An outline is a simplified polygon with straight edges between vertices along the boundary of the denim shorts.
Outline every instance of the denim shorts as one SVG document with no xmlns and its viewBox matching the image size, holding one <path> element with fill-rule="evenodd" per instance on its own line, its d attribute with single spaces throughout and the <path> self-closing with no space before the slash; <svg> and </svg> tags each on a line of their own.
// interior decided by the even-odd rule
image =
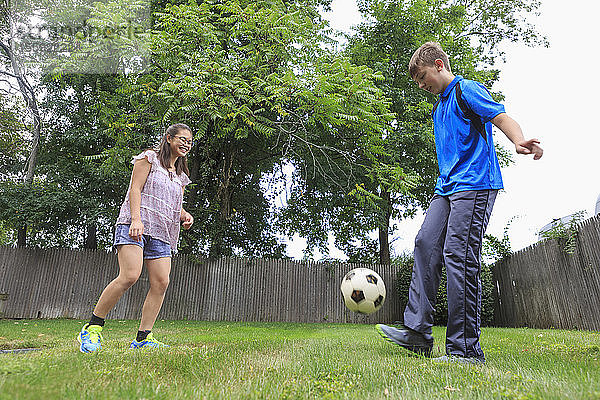
<svg viewBox="0 0 600 400">
<path fill-rule="evenodd" d="M 144 234 L 141 241 L 137 241 L 129 236 L 129 232 L 130 224 L 116 224 L 115 237 L 113 247 L 116 251 L 119 245 L 131 244 L 140 246 L 143 250 L 143 259 L 153 259 L 165 257 L 172 257 L 172 253 L 170 245 L 167 243 Z"/>
</svg>

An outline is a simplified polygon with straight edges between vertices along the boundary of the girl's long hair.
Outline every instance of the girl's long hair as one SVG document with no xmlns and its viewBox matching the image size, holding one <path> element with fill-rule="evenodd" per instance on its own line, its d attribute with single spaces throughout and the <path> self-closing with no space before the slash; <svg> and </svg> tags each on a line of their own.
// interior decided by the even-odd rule
<svg viewBox="0 0 600 400">
<path fill-rule="evenodd" d="M 177 123 L 168 127 L 160 142 L 157 154 L 161 164 L 164 168 L 168 170 L 170 166 L 171 154 L 171 148 L 167 139 L 169 136 L 173 138 L 181 131 L 186 131 L 192 132 L 190 128 L 186 125 L 181 123 Z M 175 162 L 176 175 L 180 175 L 182 171 L 189 176 L 189 170 L 187 164 L 187 156 L 183 157 L 178 157 Z"/>
</svg>

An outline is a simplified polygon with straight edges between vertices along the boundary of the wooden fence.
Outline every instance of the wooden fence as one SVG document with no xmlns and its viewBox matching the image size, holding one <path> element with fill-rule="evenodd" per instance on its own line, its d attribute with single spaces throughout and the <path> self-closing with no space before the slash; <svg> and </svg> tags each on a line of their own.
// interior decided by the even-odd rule
<svg viewBox="0 0 600 400">
<path fill-rule="evenodd" d="M 278 260 L 222 258 L 215 260 L 203 259 L 197 260 L 185 255 L 174 257 L 170 285 L 159 319 L 174 319 L 246 321 L 329 322 L 358 322 L 362 323 L 389 322 L 401 320 L 404 306 L 398 299 L 397 278 L 398 266 L 303 262 Z M 539 243 L 518 252 L 494 266 L 493 273 L 496 286 L 494 316 L 496 326 L 600 330 L 600 215 L 579 224 L 576 251 L 571 255 L 564 253 L 564 244 L 554 239 Z M 65 317 L 83 319 L 88 318 L 100 293 L 107 283 L 116 276 L 118 269 L 115 255 L 100 251 L 57 249 L 53 250 L 23 249 L 1 246 L 0 251 L 0 315 L 9 318 L 48 318 Z M 360 266 L 371 268 L 380 274 L 386 283 L 387 297 L 382 310 L 368 316 L 352 313 L 344 307 L 339 287 L 342 277 L 348 270 Z M 123 297 L 108 317 L 116 319 L 134 319 L 139 317 L 148 285 L 145 269 L 140 279 Z"/>
<path fill-rule="evenodd" d="M 494 268 L 494 277 L 496 284 L 495 309 L 495 324 L 501 326 L 520 327 L 600 330 L 600 215 L 585 221 L 578 226 L 577 244 L 575 251 L 571 256 L 564 251 L 565 242 L 560 240 L 548 240 L 529 247 L 496 264 Z"/>
<path fill-rule="evenodd" d="M 397 285 L 397 266 L 304 262 L 277 260 L 224 258 L 213 260 L 206 259 L 196 260 L 189 256 L 182 255 L 173 258 L 171 281 L 159 319 L 221 320 L 232 321 L 343 322 L 357 322 L 364 323 L 391 322 L 401 319 L 404 305 L 399 304 Z M 12 248 L 0 246 L 0 313 L 7 318 L 49 318 L 64 317 L 82 319 L 89 318 L 101 291 L 118 274 L 116 255 L 102 251 L 57 249 L 49 250 Z M 346 271 L 359 266 L 371 268 L 381 275 L 386 284 L 387 294 L 383 307 L 376 313 L 366 316 L 350 312 L 344 306 L 339 286 Z M 149 286 L 145 268 L 139 281 L 126 293 L 108 317 L 114 319 L 139 319 L 144 298 Z"/>
</svg>

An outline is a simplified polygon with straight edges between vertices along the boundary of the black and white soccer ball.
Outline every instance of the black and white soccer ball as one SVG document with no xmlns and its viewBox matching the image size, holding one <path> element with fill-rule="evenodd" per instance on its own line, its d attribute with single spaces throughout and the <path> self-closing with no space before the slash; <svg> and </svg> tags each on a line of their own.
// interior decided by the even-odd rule
<svg viewBox="0 0 600 400">
<path fill-rule="evenodd" d="M 340 287 L 346 307 L 352 311 L 364 314 L 369 314 L 379 310 L 385 301 L 386 291 L 383 279 L 377 273 L 370 269 L 366 268 L 357 268 L 348 272 L 343 279 Z"/>
</svg>

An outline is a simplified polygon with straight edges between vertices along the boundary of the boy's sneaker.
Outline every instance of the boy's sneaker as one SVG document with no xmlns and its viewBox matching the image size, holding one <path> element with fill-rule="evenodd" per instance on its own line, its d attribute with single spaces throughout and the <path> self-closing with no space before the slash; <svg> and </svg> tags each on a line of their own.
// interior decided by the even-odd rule
<svg viewBox="0 0 600 400">
<path fill-rule="evenodd" d="M 152 333 L 149 333 L 147 337 L 143 340 L 139 342 L 137 340 L 133 340 L 130 345 L 130 349 L 149 348 L 163 348 L 170 347 L 154 338 Z"/>
<path fill-rule="evenodd" d="M 80 351 L 83 353 L 90 353 L 101 349 L 101 345 L 102 337 L 101 333 L 102 331 L 102 327 L 98 325 L 91 325 L 88 323 L 83 326 L 81 331 L 78 336 L 78 340 L 80 344 Z"/>
<path fill-rule="evenodd" d="M 426 357 L 430 357 L 431 355 L 433 344 L 433 337 L 427 334 L 423 334 L 407 328 L 403 329 L 399 329 L 382 324 L 377 324 L 376 328 L 379 333 L 384 339 L 407 349 L 413 352 Z"/>
</svg>

